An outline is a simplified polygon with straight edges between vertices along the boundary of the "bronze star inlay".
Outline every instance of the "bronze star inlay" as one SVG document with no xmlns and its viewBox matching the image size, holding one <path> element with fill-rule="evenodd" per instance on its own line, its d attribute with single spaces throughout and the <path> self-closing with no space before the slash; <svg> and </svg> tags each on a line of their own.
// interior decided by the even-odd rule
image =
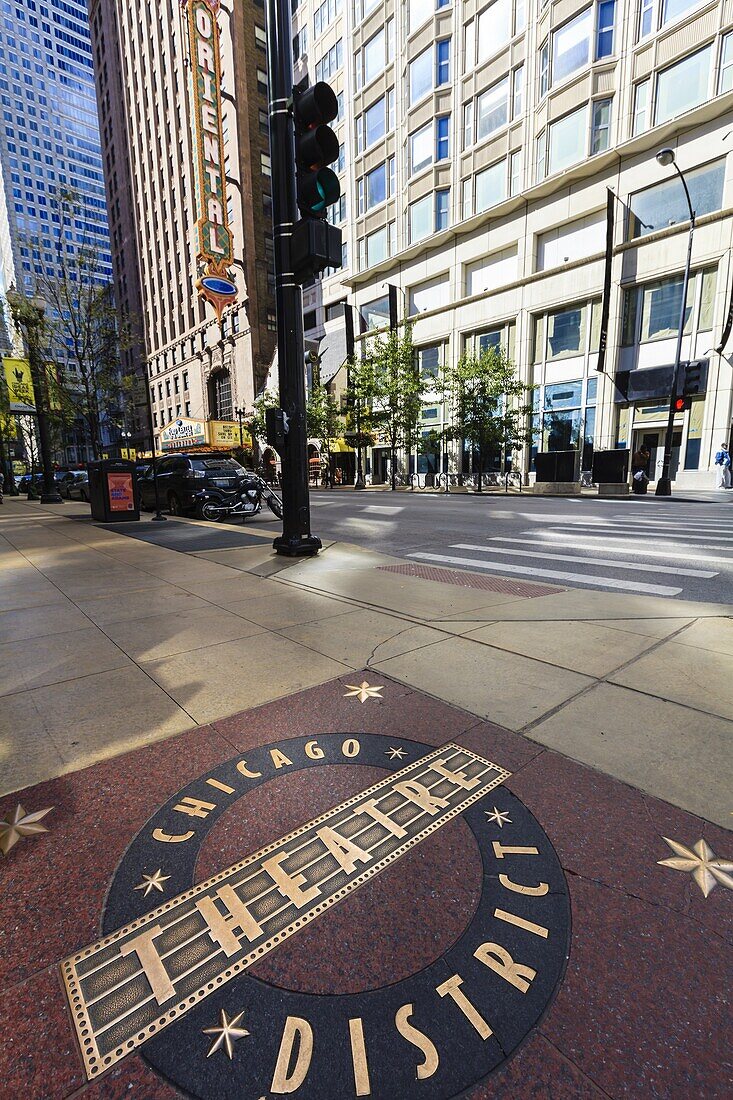
<svg viewBox="0 0 733 1100">
<path fill-rule="evenodd" d="M 136 890 L 142 890 L 145 898 L 153 890 L 157 890 L 164 893 L 164 888 L 163 883 L 168 880 L 172 876 L 166 876 L 162 874 L 162 869 L 159 869 L 151 875 L 143 874 L 141 883 L 133 888 Z"/>
<path fill-rule="evenodd" d="M 7 820 L 0 821 L 0 851 L 5 857 L 20 839 L 48 831 L 46 827 L 39 824 L 40 820 L 48 814 L 54 808 L 52 807 L 30 813 L 26 813 L 24 808 L 20 803 Z"/>
<path fill-rule="evenodd" d="M 484 811 L 489 821 L 494 821 L 501 829 L 505 823 L 512 823 L 511 819 L 508 815 L 508 812 L 499 811 L 497 807 L 493 806 L 493 812 L 488 811 Z"/>
<path fill-rule="evenodd" d="M 203 1029 L 204 1034 L 217 1036 L 207 1054 L 207 1059 L 220 1048 L 224 1049 L 230 1060 L 233 1058 L 233 1042 L 249 1035 L 248 1031 L 237 1026 L 245 1013 L 241 1012 L 229 1020 L 225 1011 L 221 1009 L 220 1016 L 220 1026 Z"/>
<path fill-rule="evenodd" d="M 406 751 L 400 747 L 390 747 L 390 749 L 385 752 L 385 755 L 388 755 L 390 759 L 396 759 L 400 760 L 406 755 Z"/>
<path fill-rule="evenodd" d="M 344 697 L 358 697 L 362 703 L 371 698 L 382 699 L 380 692 L 383 690 L 383 686 L 370 686 L 367 681 L 363 681 L 360 685 L 344 685 L 351 690 L 345 692 Z"/>
<path fill-rule="evenodd" d="M 700 839 L 691 849 L 666 837 L 662 837 L 676 856 L 656 862 L 661 865 L 670 867 L 679 871 L 690 873 L 706 899 L 718 883 L 733 891 L 733 862 L 719 859 L 704 839 Z"/>
</svg>

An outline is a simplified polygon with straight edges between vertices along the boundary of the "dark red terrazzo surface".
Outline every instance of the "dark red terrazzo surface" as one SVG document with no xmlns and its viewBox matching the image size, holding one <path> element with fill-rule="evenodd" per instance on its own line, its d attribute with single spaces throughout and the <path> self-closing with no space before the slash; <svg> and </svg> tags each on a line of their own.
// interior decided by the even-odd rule
<svg viewBox="0 0 733 1100">
<path fill-rule="evenodd" d="M 731 1095 L 730 988 L 733 893 L 718 886 L 705 900 L 689 875 L 656 865 L 671 854 L 661 837 L 665 834 L 689 846 L 704 836 L 719 857 L 733 859 L 732 834 L 561 757 L 496 726 L 368 672 L 359 673 L 0 799 L 0 818 L 21 802 L 30 811 L 53 805 L 46 834 L 19 843 L 7 859 L 0 859 L 0 989 L 5 1017 L 0 1045 L 0 1100 L 47 1100 L 71 1096 L 168 1100 L 181 1095 L 133 1054 L 102 1080 L 86 1086 L 58 975 L 58 961 L 98 937 L 106 890 L 126 846 L 148 817 L 174 792 L 221 761 L 262 743 L 318 732 L 375 732 L 438 744 L 455 739 L 513 771 L 508 785 L 540 821 L 562 859 L 572 900 L 573 934 L 569 967 L 554 1004 L 520 1050 L 499 1072 L 470 1091 L 473 1100 L 559 1100 L 592 1097 L 716 1098 Z M 259 977 L 309 990 L 316 988 L 328 963 L 334 988 L 361 988 L 391 972 L 400 958 L 418 969 L 455 939 L 470 918 L 476 890 L 477 857 L 471 832 L 458 819 L 259 963 Z M 281 777 L 266 787 L 277 799 L 254 792 L 221 818 L 204 843 L 196 870 L 199 878 L 330 807 L 380 774 L 376 769 L 326 767 Z M 364 680 L 385 686 L 383 701 L 343 699 L 344 684 Z M 421 911 L 421 927 L 408 930 L 384 917 L 389 902 L 397 913 Z M 318 953 L 329 940 L 328 958 Z"/>
</svg>

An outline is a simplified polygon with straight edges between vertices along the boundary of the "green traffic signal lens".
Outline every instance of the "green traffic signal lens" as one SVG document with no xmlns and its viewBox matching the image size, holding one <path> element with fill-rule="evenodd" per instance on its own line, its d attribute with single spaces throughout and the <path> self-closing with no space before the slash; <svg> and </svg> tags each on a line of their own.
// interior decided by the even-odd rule
<svg viewBox="0 0 733 1100">
<path fill-rule="evenodd" d="M 331 169 L 323 168 L 316 173 L 315 184 L 319 199 L 312 204 L 311 208 L 314 213 L 323 213 L 327 207 L 337 202 L 341 194 L 339 180 L 335 173 Z"/>
</svg>

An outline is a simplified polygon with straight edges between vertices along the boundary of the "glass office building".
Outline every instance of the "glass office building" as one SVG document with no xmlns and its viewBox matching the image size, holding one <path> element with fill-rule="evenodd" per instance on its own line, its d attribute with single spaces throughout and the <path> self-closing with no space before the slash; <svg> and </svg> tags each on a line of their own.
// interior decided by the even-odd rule
<svg viewBox="0 0 733 1100">
<path fill-rule="evenodd" d="M 0 7 L 0 147 L 9 227 L 17 286 L 32 294 L 39 277 L 52 278 L 59 275 L 59 246 L 93 248 L 98 255 L 97 277 L 102 284 L 111 281 L 112 271 L 89 25 L 86 4 L 77 0 L 2 0 Z M 58 211 L 58 196 L 65 191 L 75 193 L 79 202 L 73 221 L 65 223 Z"/>
</svg>

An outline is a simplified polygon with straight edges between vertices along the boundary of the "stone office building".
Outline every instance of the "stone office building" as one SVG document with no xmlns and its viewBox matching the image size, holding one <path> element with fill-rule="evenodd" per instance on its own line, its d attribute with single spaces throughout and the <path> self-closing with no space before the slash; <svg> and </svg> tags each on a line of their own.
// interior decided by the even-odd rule
<svg viewBox="0 0 733 1100">
<path fill-rule="evenodd" d="M 177 419 L 232 421 L 237 407 L 248 409 L 262 384 L 274 350 L 276 336 L 264 9 L 256 0 L 165 0 L 154 6 L 134 6 L 119 0 L 91 0 L 90 12 L 117 299 L 134 337 L 126 353 L 126 370 L 147 377 L 156 435 Z M 148 447 L 145 418 L 140 408 L 137 443 Z"/>
<path fill-rule="evenodd" d="M 447 357 L 491 343 L 506 347 L 526 382 L 535 386 L 535 449 L 583 448 L 588 465 L 591 448 L 650 446 L 653 476 L 660 465 L 689 226 L 684 190 L 673 169 L 656 163 L 656 151 L 669 145 L 687 180 L 697 218 L 682 359 L 704 359 L 703 391 L 675 421 L 677 485 L 712 485 L 711 456 L 731 431 L 731 343 L 718 353 L 733 288 L 733 187 L 729 156 L 733 142 L 733 3 L 692 0 L 406 0 L 329 1 L 327 25 L 310 0 L 296 11 L 297 33 L 312 32 L 304 61 L 312 77 L 342 36 L 343 67 L 330 77 L 349 105 L 344 122 L 347 267 L 306 292 L 311 332 L 317 334 L 348 294 L 370 329 L 388 321 L 387 283 L 397 284 L 406 311 L 414 318 L 419 360 L 428 374 Z M 605 265 L 607 189 L 616 195 L 606 369 L 597 371 Z M 452 452 L 413 457 L 416 468 L 471 469 L 471 455 Z M 423 431 L 442 427 L 446 412 L 436 398 L 423 409 Z M 384 453 L 373 454 L 372 477 L 385 478 Z M 531 471 L 534 456 L 530 447 L 517 460 L 523 471 Z"/>
</svg>

